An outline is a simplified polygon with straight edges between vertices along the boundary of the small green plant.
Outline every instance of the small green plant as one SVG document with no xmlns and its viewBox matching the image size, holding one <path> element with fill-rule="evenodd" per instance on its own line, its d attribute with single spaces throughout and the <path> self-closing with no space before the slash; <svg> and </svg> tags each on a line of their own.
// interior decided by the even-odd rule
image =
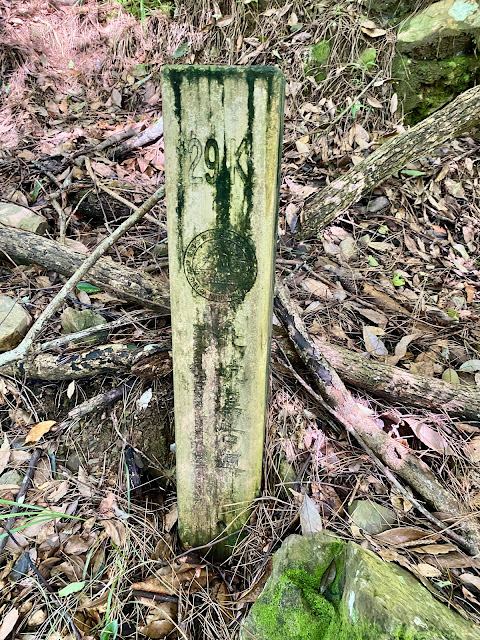
<svg viewBox="0 0 480 640">
<path fill-rule="evenodd" d="M 143 22 L 154 10 L 159 10 L 168 16 L 172 16 L 174 9 L 174 3 L 170 1 L 154 0 L 117 0 L 118 3 L 121 4 L 124 9 Z"/>
</svg>

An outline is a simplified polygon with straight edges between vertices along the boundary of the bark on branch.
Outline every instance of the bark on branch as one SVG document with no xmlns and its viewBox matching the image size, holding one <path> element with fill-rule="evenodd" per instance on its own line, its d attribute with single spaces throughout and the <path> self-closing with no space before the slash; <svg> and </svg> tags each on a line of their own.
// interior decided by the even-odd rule
<svg viewBox="0 0 480 640">
<path fill-rule="evenodd" d="M 454 385 L 432 377 L 415 374 L 395 366 L 388 365 L 372 359 L 367 359 L 359 353 L 334 345 L 322 340 L 316 339 L 314 341 L 319 351 L 330 363 L 344 382 L 378 396 L 418 407 L 430 409 L 434 411 L 444 411 L 451 415 L 473 420 L 480 420 L 480 391 L 477 386 L 465 384 Z"/>
<path fill-rule="evenodd" d="M 301 319 L 290 302 L 288 291 L 277 281 L 275 289 L 274 307 L 276 315 L 288 333 L 299 356 L 314 375 L 320 395 L 325 406 L 334 418 L 355 437 L 359 436 L 359 441 L 365 443 L 382 462 L 404 480 L 424 499 L 439 511 L 443 511 L 458 519 L 458 525 L 468 542 L 468 548 L 471 554 L 480 553 L 480 523 L 456 499 L 441 483 L 426 464 L 414 455 L 407 447 L 384 432 L 376 423 L 373 416 L 365 412 L 365 408 L 355 401 L 328 360 L 320 353 L 310 338 Z"/>
<path fill-rule="evenodd" d="M 305 207 L 305 218 L 297 237 L 301 239 L 315 237 L 320 230 L 344 212 L 350 206 L 401 169 L 409 162 L 440 146 L 445 142 L 465 132 L 480 120 L 480 85 L 464 92 L 454 100 L 416 125 L 406 132 L 389 140 L 361 162 L 315 195 Z"/>
<path fill-rule="evenodd" d="M 169 289 L 167 283 L 134 269 L 118 265 L 106 257 L 98 261 L 88 272 L 88 281 L 113 293 L 121 299 L 134 302 L 140 305 L 168 313 L 169 305 Z M 79 269 L 86 258 L 83 254 L 74 251 L 54 241 L 26 231 L 0 225 L 0 253 L 13 260 L 40 266 L 60 273 L 69 277 Z"/>
</svg>

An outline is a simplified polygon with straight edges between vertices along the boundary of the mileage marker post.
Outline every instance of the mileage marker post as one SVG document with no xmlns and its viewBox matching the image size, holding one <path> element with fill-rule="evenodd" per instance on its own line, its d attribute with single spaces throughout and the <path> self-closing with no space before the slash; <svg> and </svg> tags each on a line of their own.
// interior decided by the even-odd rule
<svg viewBox="0 0 480 640">
<path fill-rule="evenodd" d="M 200 546 L 241 528 L 249 514 L 249 507 L 260 491 L 267 399 L 281 144 L 282 140 L 285 78 L 275 67 L 169 66 L 162 68 L 162 93 L 164 122 L 167 213 L 172 323 L 177 484 L 180 539 L 189 546 Z M 231 540 L 215 546 L 217 557 L 227 556 Z"/>
</svg>

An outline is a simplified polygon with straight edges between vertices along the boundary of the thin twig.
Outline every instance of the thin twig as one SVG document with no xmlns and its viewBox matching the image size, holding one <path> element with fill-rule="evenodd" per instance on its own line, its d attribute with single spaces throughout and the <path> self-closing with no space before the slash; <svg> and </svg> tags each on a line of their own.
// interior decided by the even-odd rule
<svg viewBox="0 0 480 640">
<path fill-rule="evenodd" d="M 164 195 L 164 188 L 162 185 L 156 192 L 109 236 L 103 240 L 73 275 L 69 279 L 51 302 L 47 306 L 30 329 L 20 344 L 12 350 L 0 355 L 0 366 L 18 360 L 23 359 L 30 350 L 35 339 L 43 329 L 46 323 L 63 303 L 66 298 L 83 277 L 118 239 L 123 235 L 149 211 L 153 208 Z"/>
</svg>

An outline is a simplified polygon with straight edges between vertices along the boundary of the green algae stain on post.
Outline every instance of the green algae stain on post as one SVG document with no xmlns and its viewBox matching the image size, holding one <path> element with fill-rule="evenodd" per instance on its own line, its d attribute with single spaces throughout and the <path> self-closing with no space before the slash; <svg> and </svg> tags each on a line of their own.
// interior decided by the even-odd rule
<svg viewBox="0 0 480 640">
<path fill-rule="evenodd" d="M 207 543 L 216 537 L 241 528 L 248 515 L 248 508 L 260 489 L 267 395 L 279 181 L 279 165 L 282 135 L 285 80 L 278 68 L 270 67 L 172 66 L 162 69 L 162 88 L 165 134 L 166 181 L 172 321 L 179 532 L 184 544 L 195 546 Z M 216 555 L 228 553 L 228 547 L 222 546 Z"/>
</svg>

